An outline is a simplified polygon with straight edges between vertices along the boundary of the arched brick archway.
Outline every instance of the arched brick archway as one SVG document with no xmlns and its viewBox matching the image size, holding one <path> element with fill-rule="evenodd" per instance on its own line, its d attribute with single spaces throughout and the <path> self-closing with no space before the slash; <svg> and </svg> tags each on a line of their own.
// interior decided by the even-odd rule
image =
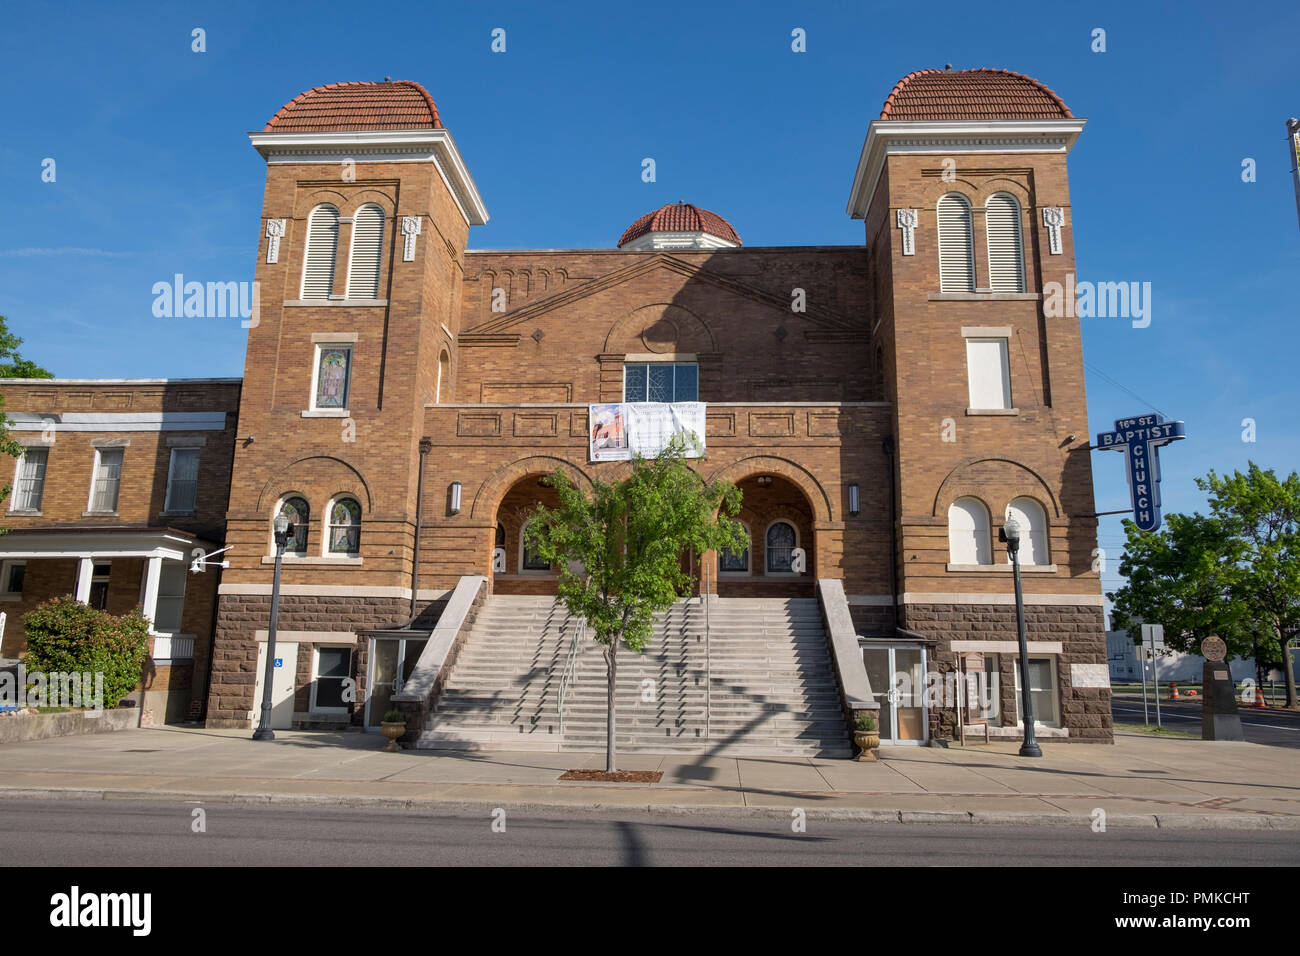
<svg viewBox="0 0 1300 956">
<path fill-rule="evenodd" d="M 763 474 L 777 475 L 785 478 L 801 490 L 813 511 L 815 522 L 827 522 L 835 520 L 830 500 L 820 482 L 808 471 L 797 463 L 780 457 L 758 455 L 739 460 L 714 472 L 707 481 L 711 485 L 723 479 L 737 484 L 747 477 Z"/>
<path fill-rule="evenodd" d="M 470 514 L 472 520 L 485 522 L 492 520 L 503 497 L 519 481 L 531 475 L 551 474 L 558 468 L 564 468 L 575 482 L 587 488 L 592 487 L 592 480 L 586 472 L 569 460 L 553 456 L 530 456 L 500 467 L 484 481 L 475 495 Z"/>
</svg>

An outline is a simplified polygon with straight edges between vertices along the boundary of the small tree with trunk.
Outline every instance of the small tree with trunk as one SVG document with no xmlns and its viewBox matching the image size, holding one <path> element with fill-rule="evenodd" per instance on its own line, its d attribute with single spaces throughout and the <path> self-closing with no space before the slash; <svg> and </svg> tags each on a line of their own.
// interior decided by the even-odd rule
<svg viewBox="0 0 1300 956">
<path fill-rule="evenodd" d="M 744 526 L 734 519 L 740 508 L 741 493 L 733 483 L 721 481 L 707 487 L 687 462 L 688 442 L 676 437 L 655 459 L 634 458 L 630 473 L 617 482 L 595 481 L 589 494 L 576 486 L 564 470 L 557 470 L 547 480 L 560 497 L 558 508 L 535 507 L 525 533 L 532 548 L 561 569 L 558 594 L 570 613 L 585 620 L 601 650 L 607 667 L 607 773 L 616 772 L 616 714 L 617 658 L 620 644 L 639 654 L 652 637 L 654 616 L 670 607 L 694 580 L 694 569 L 683 569 L 682 554 L 691 550 L 697 555 L 724 548 L 736 551 L 746 547 Z"/>
</svg>

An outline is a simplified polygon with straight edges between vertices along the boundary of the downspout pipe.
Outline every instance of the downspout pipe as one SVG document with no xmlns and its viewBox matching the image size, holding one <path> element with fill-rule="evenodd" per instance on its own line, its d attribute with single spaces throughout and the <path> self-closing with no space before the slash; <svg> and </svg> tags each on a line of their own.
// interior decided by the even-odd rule
<svg viewBox="0 0 1300 956">
<path fill-rule="evenodd" d="M 894 465 L 894 454 L 895 450 L 894 435 L 885 435 L 883 442 L 883 449 L 887 457 L 890 498 L 890 539 L 891 597 L 895 612 L 895 627 L 901 629 L 905 626 L 904 610 L 900 603 L 898 591 L 898 514 L 896 496 L 896 479 Z"/>
<path fill-rule="evenodd" d="M 432 439 L 428 436 L 422 436 L 419 441 L 419 461 L 417 483 L 417 496 L 412 561 L 411 584 L 411 598 L 409 619 L 402 627 L 409 629 L 418 615 L 417 610 L 420 552 L 421 546 L 421 529 L 423 521 L 424 495 L 424 483 L 427 458 L 433 447 Z"/>
</svg>

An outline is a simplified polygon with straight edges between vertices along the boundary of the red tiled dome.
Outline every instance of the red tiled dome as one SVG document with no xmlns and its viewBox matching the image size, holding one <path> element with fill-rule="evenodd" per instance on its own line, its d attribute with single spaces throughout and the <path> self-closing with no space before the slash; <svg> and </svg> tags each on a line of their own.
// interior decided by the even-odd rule
<svg viewBox="0 0 1300 956">
<path fill-rule="evenodd" d="M 651 232 L 705 232 L 741 246 L 740 238 L 732 226 L 722 216 L 688 203 L 680 202 L 666 205 L 637 219 L 624 233 L 618 243 L 619 247 Z"/>
<path fill-rule="evenodd" d="M 282 107 L 268 122 L 264 131 L 299 132 L 393 130 L 442 128 L 442 124 L 432 97 L 424 87 L 412 81 L 363 82 L 354 81 L 324 85 L 304 92 Z"/>
<path fill-rule="evenodd" d="M 881 120 L 1059 119 L 1072 117 L 1070 110 L 1057 94 L 1033 78 L 1006 70 L 981 68 L 966 70 L 944 70 L 930 69 L 913 72 L 901 79 L 884 103 L 880 116 Z"/>
</svg>

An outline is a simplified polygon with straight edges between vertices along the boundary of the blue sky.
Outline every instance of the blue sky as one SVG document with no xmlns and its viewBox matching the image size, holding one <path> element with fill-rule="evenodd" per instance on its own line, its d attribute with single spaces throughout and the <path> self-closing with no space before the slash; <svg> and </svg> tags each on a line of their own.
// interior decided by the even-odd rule
<svg viewBox="0 0 1300 956">
<path fill-rule="evenodd" d="M 0 42 L 3 129 L 0 168 L 8 214 L 0 239 L 0 312 L 26 341 L 22 352 L 64 377 L 240 375 L 246 337 L 237 320 L 154 318 L 151 287 L 178 272 L 198 281 L 252 280 L 265 167 L 244 136 L 305 88 L 341 80 L 416 79 L 431 91 L 493 216 L 470 234 L 472 248 L 610 247 L 633 218 L 663 203 L 685 199 L 727 215 L 748 245 L 861 243 L 861 225 L 843 212 L 867 123 L 901 75 L 923 67 L 1004 67 L 1038 77 L 1089 122 L 1070 159 L 1074 239 L 1080 280 L 1152 282 L 1152 322 L 1142 330 L 1121 319 L 1083 320 L 1092 433 L 1109 428 L 1113 418 L 1158 409 L 1187 422 L 1188 438 L 1163 454 L 1165 511 L 1204 508 L 1194 476 L 1258 463 L 1289 473 L 1297 464 L 1300 237 L 1285 140 L 1284 119 L 1300 113 L 1295 48 L 1300 8 L 1279 1 L 1232 8 L 1210 3 L 964 4 L 797 3 L 507 4 L 222 2 L 218 4 L 24 4 L 7 10 Z M 1119 455 L 1094 455 L 1098 511 L 1128 505 Z M 1104 585 L 1113 589 L 1122 539 L 1118 518 L 1106 518 L 1100 535 L 1112 558 Z M 807 31 L 807 53 L 791 53 L 790 34 L 796 26 Z M 641 182 L 641 158 L 656 158 L 657 183 Z M 505 28 L 507 53 L 491 53 L 491 30 Z M 1248 156 L 1257 163 L 1257 182 L 1243 183 L 1240 165 Z M 191 52 L 191 30 L 206 30 L 206 53 Z M 1257 442 L 1242 442 L 1242 419 L 1256 420 Z M 56 182 L 40 181 L 44 158 L 56 160 Z M 1093 29 L 1106 30 L 1106 53 L 1091 51 Z"/>
</svg>

